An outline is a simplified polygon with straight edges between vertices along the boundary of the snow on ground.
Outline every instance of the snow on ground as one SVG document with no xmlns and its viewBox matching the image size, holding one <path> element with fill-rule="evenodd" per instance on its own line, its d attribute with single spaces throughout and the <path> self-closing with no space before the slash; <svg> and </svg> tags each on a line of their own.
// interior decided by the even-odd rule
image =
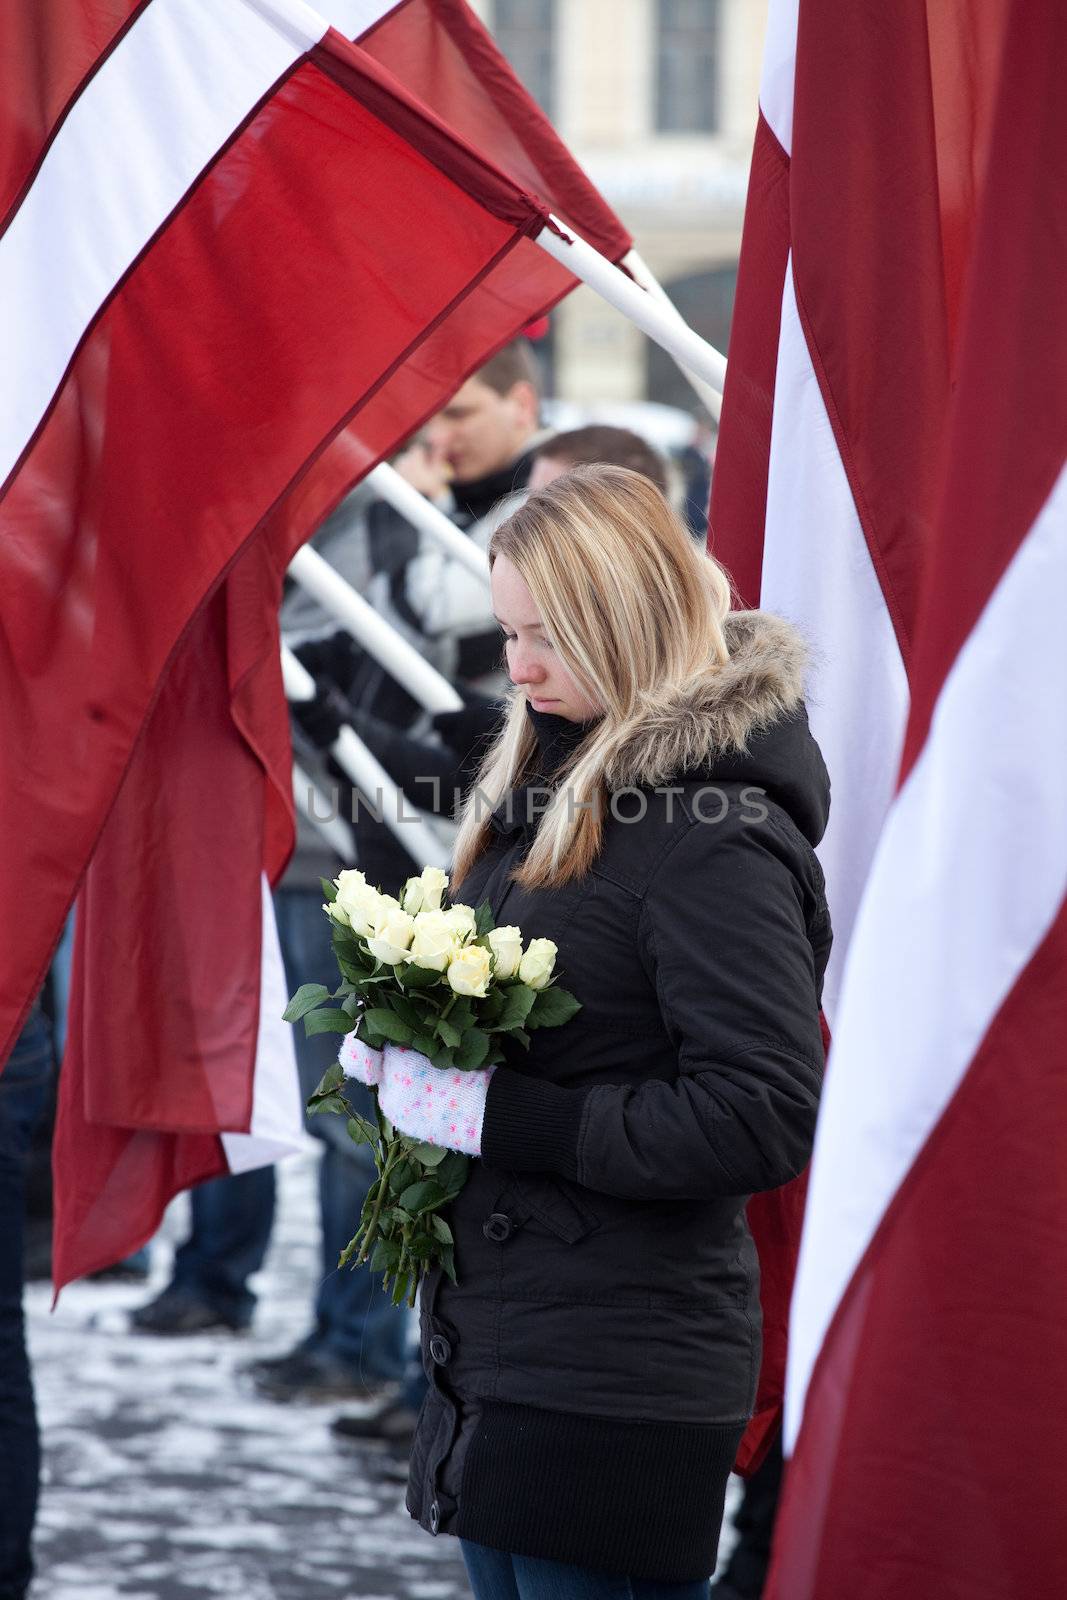
<svg viewBox="0 0 1067 1600">
<path fill-rule="evenodd" d="M 252 1359 L 289 1350 L 306 1331 L 318 1264 L 314 1155 L 282 1164 L 275 1239 L 257 1286 L 260 1298 L 252 1334 L 162 1338 L 130 1333 L 125 1315 L 166 1283 L 173 1246 L 185 1236 L 187 1200 L 175 1201 L 153 1246 L 153 1271 L 149 1285 L 82 1282 L 67 1289 L 53 1314 L 49 1284 L 32 1284 L 27 1291 L 27 1320 L 44 1446 L 44 1463 L 32 1600 L 210 1600 L 470 1600 L 457 1540 L 427 1536 L 406 1514 L 396 1457 L 381 1446 L 345 1447 L 330 1436 L 331 1405 L 273 1403 L 258 1397 L 242 1370 Z"/>
<path fill-rule="evenodd" d="M 154 1247 L 150 1285 L 82 1282 L 67 1289 L 53 1315 L 48 1284 L 32 1284 L 27 1292 L 27 1319 L 45 1452 L 32 1600 L 195 1600 L 226 1596 L 247 1600 L 454 1600 L 470 1596 L 457 1541 L 429 1537 L 406 1515 L 395 1459 L 382 1446 L 345 1447 L 328 1433 L 335 1405 L 273 1403 L 258 1397 L 241 1369 L 257 1357 L 287 1351 L 306 1331 L 318 1262 L 313 1155 L 282 1165 L 276 1237 L 259 1283 L 260 1301 L 251 1335 L 210 1334 L 170 1339 L 129 1333 L 125 1314 L 167 1281 L 172 1245 L 184 1236 L 187 1201 L 176 1202 Z"/>
</svg>

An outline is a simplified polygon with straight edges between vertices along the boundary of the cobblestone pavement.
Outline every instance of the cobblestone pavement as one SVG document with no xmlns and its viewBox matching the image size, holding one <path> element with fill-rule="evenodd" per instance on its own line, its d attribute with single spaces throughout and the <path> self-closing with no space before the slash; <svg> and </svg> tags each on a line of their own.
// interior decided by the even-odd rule
<svg viewBox="0 0 1067 1600">
<path fill-rule="evenodd" d="M 394 1459 L 383 1447 L 344 1448 L 329 1435 L 333 1406 L 271 1403 L 258 1397 L 241 1369 L 258 1356 L 286 1351 L 305 1333 L 318 1265 L 314 1156 L 282 1164 L 276 1235 L 263 1272 L 254 1332 L 238 1338 L 217 1334 L 170 1339 L 129 1333 L 125 1314 L 166 1282 L 173 1243 L 184 1236 L 187 1200 L 176 1201 L 153 1248 L 153 1277 L 147 1286 L 84 1282 L 67 1289 L 53 1314 L 49 1285 L 33 1284 L 27 1292 L 28 1327 L 45 1453 L 32 1600 L 201 1600 L 219 1595 L 254 1600 L 470 1600 L 457 1541 L 427 1536 L 407 1515 Z"/>
</svg>

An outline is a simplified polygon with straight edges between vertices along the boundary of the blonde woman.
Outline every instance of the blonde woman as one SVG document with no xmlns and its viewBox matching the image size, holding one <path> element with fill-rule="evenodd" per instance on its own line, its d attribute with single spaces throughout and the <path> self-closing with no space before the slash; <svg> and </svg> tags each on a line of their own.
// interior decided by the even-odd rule
<svg viewBox="0 0 1067 1600">
<path fill-rule="evenodd" d="M 817 1011 L 831 937 L 821 872 L 813 851 L 826 826 L 829 782 L 802 705 L 803 645 L 789 624 L 764 613 L 729 613 L 729 584 L 646 479 L 622 468 L 579 467 L 533 495 L 492 535 L 492 594 L 515 694 L 462 814 L 451 895 L 472 905 L 488 898 L 497 922 L 555 942 L 561 979 L 583 1007 L 566 1027 L 537 1031 L 507 1064 L 469 1077 L 476 1162 L 451 1215 L 459 1286 L 431 1275 L 422 1294 L 422 1349 L 431 1385 L 413 1444 L 407 1508 L 431 1533 L 459 1535 L 476 1600 L 691 1600 L 706 1595 L 715 1560 L 727 1477 L 753 1403 L 760 1358 L 758 1268 L 744 1213 L 748 1196 L 792 1179 L 809 1160 L 823 1058 Z M 424 1133 L 416 1112 L 404 1132 Z"/>
</svg>

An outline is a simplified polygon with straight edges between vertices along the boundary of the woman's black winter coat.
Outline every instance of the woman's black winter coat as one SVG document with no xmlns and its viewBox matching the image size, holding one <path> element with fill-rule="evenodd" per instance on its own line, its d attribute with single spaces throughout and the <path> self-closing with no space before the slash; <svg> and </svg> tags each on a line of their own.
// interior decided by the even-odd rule
<svg viewBox="0 0 1067 1600">
<path fill-rule="evenodd" d="M 754 1402 L 761 1353 L 758 1264 L 745 1217 L 746 1198 L 800 1174 L 810 1157 L 823 1060 L 818 1011 L 831 936 L 821 869 L 812 850 L 826 827 L 830 786 L 801 701 L 803 646 L 788 624 L 759 612 L 729 618 L 730 662 L 709 688 L 660 701 L 635 723 L 621 773 L 641 793 L 616 794 L 595 869 L 558 889 L 527 892 L 509 880 L 537 828 L 524 785 L 495 810 L 493 844 L 451 896 L 472 906 L 488 898 L 496 921 L 556 942 L 558 979 L 583 1005 L 571 1023 L 535 1032 L 490 1082 L 479 1160 L 451 1211 L 458 1287 L 434 1273 L 423 1288 L 422 1353 L 431 1384 L 412 1452 L 407 1508 L 426 1527 L 509 1551 L 664 1581 L 699 1579 L 713 1571 L 727 1473 Z M 534 712 L 544 769 L 558 769 L 586 728 Z"/>
</svg>

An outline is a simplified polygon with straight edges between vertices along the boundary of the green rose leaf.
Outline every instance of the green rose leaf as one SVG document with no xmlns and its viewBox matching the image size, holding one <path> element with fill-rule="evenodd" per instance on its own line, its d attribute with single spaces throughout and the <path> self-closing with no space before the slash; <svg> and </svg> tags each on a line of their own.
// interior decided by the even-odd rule
<svg viewBox="0 0 1067 1600">
<path fill-rule="evenodd" d="M 335 1112 L 347 1116 L 349 1109 L 344 1099 L 336 1095 L 330 1095 L 310 1101 L 307 1106 L 307 1115 L 313 1115 L 328 1112 Z"/>
<path fill-rule="evenodd" d="M 406 1159 L 399 1162 L 390 1174 L 389 1181 L 390 1192 L 395 1196 L 399 1196 L 407 1189 L 421 1180 L 421 1174 L 417 1165 L 414 1161 Z"/>
<path fill-rule="evenodd" d="M 404 1211 L 412 1215 L 416 1215 L 428 1206 L 441 1203 L 445 1196 L 436 1180 L 428 1179 L 413 1184 L 399 1196 L 399 1204 Z"/>
<path fill-rule="evenodd" d="M 458 1070 L 473 1070 L 481 1067 L 488 1053 L 490 1042 L 489 1035 L 475 1027 L 464 1033 L 461 1046 L 455 1054 L 454 1065 Z"/>
<path fill-rule="evenodd" d="M 357 1144 L 373 1144 L 377 1143 L 378 1133 L 376 1127 L 359 1114 L 355 1114 L 348 1119 L 347 1130 L 350 1138 Z"/>
<path fill-rule="evenodd" d="M 340 1009 L 328 1009 L 311 1012 L 306 1015 L 304 1021 L 306 1035 L 310 1037 L 324 1033 L 333 1032 L 345 1034 L 353 1030 L 355 1024 L 352 1018 Z"/>
<path fill-rule="evenodd" d="M 437 1239 L 447 1245 L 451 1245 L 453 1241 L 453 1234 L 447 1222 L 437 1213 L 430 1216 L 430 1225 L 433 1233 Z"/>
<path fill-rule="evenodd" d="M 412 962 L 403 964 L 395 969 L 397 977 L 404 988 L 413 990 L 428 988 L 442 981 L 442 973 L 435 969 L 423 967 Z"/>
<path fill-rule="evenodd" d="M 527 1026 L 531 1028 L 560 1026 L 569 1021 L 581 1008 L 581 1003 L 569 992 L 555 985 L 551 985 L 537 994 L 527 1020 Z"/>
<path fill-rule="evenodd" d="M 468 1159 L 462 1153 L 450 1151 L 437 1169 L 436 1174 L 437 1182 L 450 1198 L 454 1198 L 462 1188 L 467 1175 Z"/>
<path fill-rule="evenodd" d="M 475 1006 L 473 1000 L 467 997 L 456 999 L 449 1012 L 448 1020 L 461 1034 L 476 1024 Z"/>
<path fill-rule="evenodd" d="M 472 1015 L 471 1021 L 467 1026 L 474 1025 L 475 1020 L 479 1026 L 494 1028 L 498 1026 L 498 1020 L 507 1002 L 508 989 L 496 986 L 491 988 L 487 996 L 478 1002 L 476 1015 Z"/>
<path fill-rule="evenodd" d="M 454 1262 L 454 1249 L 449 1246 L 442 1249 L 439 1256 L 439 1263 L 445 1274 L 453 1284 L 458 1284 Z"/>
<path fill-rule="evenodd" d="M 432 1058 L 434 1052 L 441 1048 L 432 1033 L 416 1033 L 411 1042 L 413 1049 L 423 1055 Z"/>
<path fill-rule="evenodd" d="M 475 913 L 475 935 L 479 938 L 495 928 L 495 920 L 490 903 L 487 899 L 477 907 Z"/>
<path fill-rule="evenodd" d="M 447 1019 L 441 1018 L 436 1022 L 436 1032 L 447 1047 L 459 1047 L 464 1032 Z"/>
<path fill-rule="evenodd" d="M 383 1239 L 379 1239 L 376 1244 L 370 1262 L 372 1270 L 381 1271 L 390 1271 L 398 1264 L 400 1257 L 400 1246 L 396 1241 Z"/>
<path fill-rule="evenodd" d="M 329 997 L 330 992 L 323 984 L 308 983 L 301 986 L 289 1001 L 281 1017 L 288 1022 L 295 1022 L 313 1010 Z"/>
<path fill-rule="evenodd" d="M 518 983 L 508 987 L 504 1006 L 495 1025 L 501 1032 L 521 1027 L 526 1023 L 539 993 L 523 983 Z"/>
<path fill-rule="evenodd" d="M 329 1067 L 310 1098 L 314 1099 L 331 1093 L 345 1081 L 345 1075 L 339 1063 L 335 1063 Z"/>
<path fill-rule="evenodd" d="M 391 997 L 391 1008 L 399 1018 L 417 1033 L 426 1026 L 419 1006 L 395 993 Z"/>
<path fill-rule="evenodd" d="M 444 1148 L 425 1143 L 419 1143 L 411 1152 L 412 1157 L 425 1167 L 433 1169 L 439 1166 L 447 1153 Z"/>
<path fill-rule="evenodd" d="M 395 1043 L 407 1045 L 411 1044 L 413 1037 L 413 1030 L 389 1007 L 372 1007 L 365 1012 L 365 1021 L 379 1037 Z"/>
<path fill-rule="evenodd" d="M 324 897 L 328 903 L 333 903 L 337 897 L 337 887 L 332 881 L 324 877 L 320 877 L 320 883 Z"/>
</svg>

